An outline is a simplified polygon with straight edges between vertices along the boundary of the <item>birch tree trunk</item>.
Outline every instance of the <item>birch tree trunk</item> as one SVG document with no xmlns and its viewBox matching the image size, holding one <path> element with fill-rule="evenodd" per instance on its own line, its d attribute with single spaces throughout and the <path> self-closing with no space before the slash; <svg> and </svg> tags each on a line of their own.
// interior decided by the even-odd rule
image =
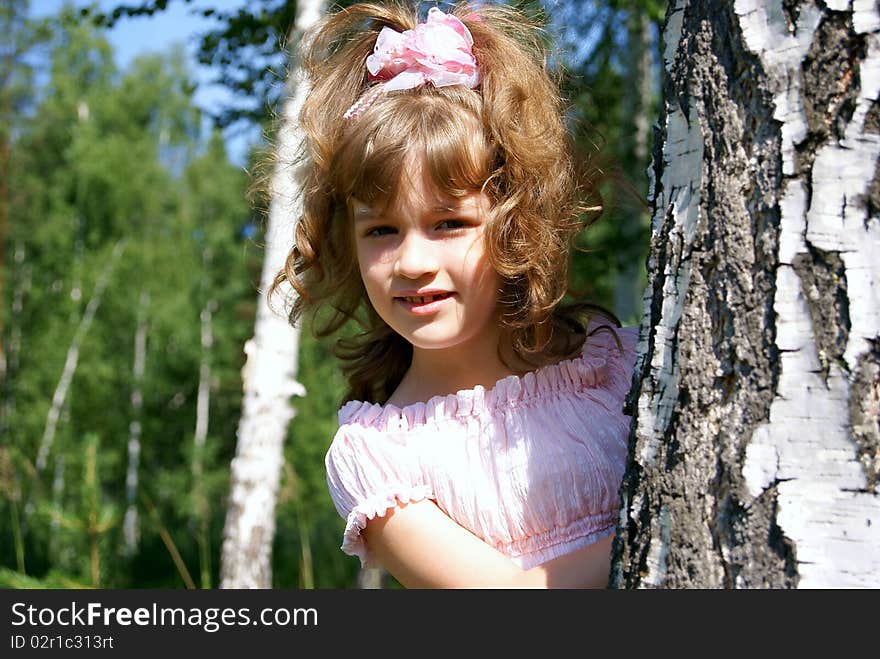
<svg viewBox="0 0 880 659">
<path fill-rule="evenodd" d="M 631 461 L 621 490 L 623 504 L 613 559 L 611 586 L 632 588 L 880 587 L 880 502 L 876 489 L 880 455 L 880 246 L 880 16 L 875 2 L 754 0 L 702 3 L 671 0 L 665 26 L 665 100 L 654 157 L 652 242 L 636 381 L 630 400 L 634 416 Z"/>
<path fill-rule="evenodd" d="M 242 415 L 237 433 L 238 443 L 231 470 L 231 486 L 221 554 L 221 588 L 269 588 L 272 584 L 271 555 L 275 526 L 275 510 L 283 458 L 283 445 L 288 425 L 294 414 L 290 400 L 293 395 L 304 395 L 304 388 L 296 379 L 298 356 L 299 330 L 291 327 L 285 317 L 269 307 L 266 292 L 283 264 L 292 243 L 294 225 L 301 212 L 300 180 L 293 166 L 302 136 L 298 126 L 298 115 L 307 91 L 298 66 L 293 61 L 286 85 L 287 90 L 278 137 L 277 163 L 271 179 L 271 198 L 266 239 L 266 246 L 254 336 L 245 345 L 247 360 L 242 372 L 244 395 Z M 304 32 L 319 19 L 324 10 L 325 0 L 300 0 L 295 27 L 290 37 L 291 48 L 295 48 Z M 292 292 L 287 288 L 279 292 L 287 296 Z"/>
<path fill-rule="evenodd" d="M 143 289 L 139 297 L 137 317 L 137 325 L 135 333 L 133 365 L 132 369 L 133 381 L 131 397 L 131 412 L 132 416 L 129 426 L 129 438 L 127 452 L 128 458 L 126 474 L 126 491 L 127 509 L 124 517 L 123 532 L 124 543 L 123 548 L 125 554 L 131 556 L 136 552 L 139 541 L 139 524 L 137 502 L 137 497 L 142 427 L 143 393 L 142 389 L 146 360 L 146 344 L 148 325 L 149 293 Z"/>
<path fill-rule="evenodd" d="M 213 332 L 213 313 L 217 305 L 215 299 L 208 299 L 200 314 L 201 332 L 201 352 L 193 452 L 191 471 L 193 480 L 192 491 L 200 559 L 200 578 L 201 588 L 210 589 L 210 554 L 209 521 L 210 509 L 204 483 L 203 473 L 204 453 L 208 431 L 210 415 L 210 395 L 213 384 L 212 368 Z M 207 271 L 211 258 L 210 250 L 206 247 L 203 251 L 203 268 Z"/>
<path fill-rule="evenodd" d="M 115 267 L 125 248 L 125 240 L 120 240 L 114 247 L 109 259 L 100 274 L 69 346 L 61 376 L 54 392 L 35 464 L 37 472 L 41 472 L 45 467 L 54 438 L 57 425 L 64 403 L 78 363 L 79 351 L 101 302 L 104 290 Z"/>
</svg>

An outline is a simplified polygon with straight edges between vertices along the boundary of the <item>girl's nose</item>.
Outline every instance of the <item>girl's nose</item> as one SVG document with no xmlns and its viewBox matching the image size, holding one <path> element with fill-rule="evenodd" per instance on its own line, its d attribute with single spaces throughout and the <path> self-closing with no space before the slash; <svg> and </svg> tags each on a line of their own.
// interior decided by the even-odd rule
<svg viewBox="0 0 880 659">
<path fill-rule="evenodd" d="M 436 273 L 437 267 L 437 256 L 430 240 L 417 231 L 409 231 L 404 235 L 397 252 L 395 264 L 395 274 L 410 279 L 416 279 L 428 274 Z"/>
</svg>

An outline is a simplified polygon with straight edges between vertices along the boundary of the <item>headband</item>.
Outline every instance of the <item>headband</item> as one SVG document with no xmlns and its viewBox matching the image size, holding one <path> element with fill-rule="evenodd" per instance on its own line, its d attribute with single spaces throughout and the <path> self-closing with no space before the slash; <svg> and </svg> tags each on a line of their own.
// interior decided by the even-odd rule
<svg viewBox="0 0 880 659">
<path fill-rule="evenodd" d="M 369 79 L 381 81 L 366 95 L 353 104 L 342 116 L 346 119 L 355 118 L 365 111 L 381 92 L 416 88 L 428 83 L 441 87 L 460 84 L 473 89 L 479 84 L 479 74 L 472 50 L 473 38 L 467 27 L 455 16 L 446 14 L 435 6 L 428 13 L 426 21 L 402 33 L 386 26 L 379 32 L 373 53 L 365 60 Z"/>
</svg>

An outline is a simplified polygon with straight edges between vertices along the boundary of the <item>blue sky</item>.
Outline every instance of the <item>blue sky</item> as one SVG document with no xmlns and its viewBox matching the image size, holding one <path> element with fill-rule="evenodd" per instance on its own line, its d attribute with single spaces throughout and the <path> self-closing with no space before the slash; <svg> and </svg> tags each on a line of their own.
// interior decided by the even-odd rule
<svg viewBox="0 0 880 659">
<path fill-rule="evenodd" d="M 121 18 L 107 35 L 113 47 L 117 64 L 123 69 L 138 55 L 150 52 L 166 52 L 172 44 L 179 43 L 183 44 L 189 57 L 190 68 L 200 85 L 194 100 L 199 107 L 206 108 L 229 97 L 228 93 L 221 87 L 207 83 L 213 76 L 209 68 L 198 65 L 194 55 L 199 35 L 214 26 L 215 22 L 194 12 L 210 7 L 223 11 L 234 10 L 246 4 L 246 0 L 193 0 L 189 5 L 180 0 L 170 0 L 167 9 L 151 17 Z M 248 144 L 259 139 L 259 133 L 255 131 L 248 134 L 239 132 L 226 134 L 231 159 L 238 164 L 244 165 Z M 55 13 L 67 2 L 79 8 L 93 5 L 90 0 L 31 0 L 31 13 L 37 17 Z M 119 0 L 101 0 L 98 4 L 104 11 L 120 4 L 134 5 L 138 3 Z"/>
</svg>

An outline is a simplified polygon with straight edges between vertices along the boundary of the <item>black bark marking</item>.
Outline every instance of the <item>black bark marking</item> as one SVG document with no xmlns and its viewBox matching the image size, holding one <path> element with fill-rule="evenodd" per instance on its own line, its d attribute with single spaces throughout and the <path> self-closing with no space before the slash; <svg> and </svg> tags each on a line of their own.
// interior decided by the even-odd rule
<svg viewBox="0 0 880 659">
<path fill-rule="evenodd" d="M 860 89 L 860 65 L 867 55 L 866 36 L 856 33 L 852 26 L 852 12 L 827 12 L 817 27 L 812 44 L 802 66 L 802 87 L 811 91 L 801 95 L 808 126 L 808 134 L 805 140 L 797 146 L 798 171 L 809 171 L 819 148 L 830 141 L 838 142 L 843 138 L 846 127 L 852 119 Z"/>
<path fill-rule="evenodd" d="M 793 34 L 796 30 L 797 22 L 800 15 L 800 5 L 802 4 L 802 0 L 783 0 L 783 12 L 785 16 L 789 32 Z"/>
<path fill-rule="evenodd" d="M 793 267 L 801 282 L 802 290 L 807 301 L 814 335 L 823 377 L 827 381 L 831 363 L 836 362 L 846 368 L 843 357 L 851 326 L 845 266 L 838 252 L 826 252 L 808 243 L 808 252 L 798 254 L 793 261 Z"/>
<path fill-rule="evenodd" d="M 712 526 L 716 543 L 727 550 L 725 564 L 725 588 L 796 588 L 799 579 L 795 546 L 782 532 L 776 521 L 778 505 L 777 483 L 768 488 L 747 505 L 742 502 L 735 492 L 723 486 L 736 481 L 734 475 L 730 473 L 730 465 L 718 462 L 718 481 L 719 501 L 715 508 L 716 518 Z"/>
<path fill-rule="evenodd" d="M 730 587 L 747 588 L 796 588 L 799 580 L 797 565 L 796 547 L 784 534 L 776 522 L 778 510 L 778 497 L 777 484 L 773 484 L 745 508 L 736 500 L 729 501 L 726 531 L 729 535 L 725 540 L 730 548 L 729 561 Z M 770 520 L 769 528 L 763 521 Z"/>
<path fill-rule="evenodd" d="M 864 201 L 867 213 L 867 220 L 874 219 L 880 217 L 880 163 L 875 168 L 874 176 L 868 190 L 867 197 Z M 872 104 L 866 116 L 863 132 L 867 134 L 880 134 L 880 100 L 875 100 Z"/>
<path fill-rule="evenodd" d="M 880 134 L 880 101 L 874 100 L 865 117 L 864 133 Z"/>
<path fill-rule="evenodd" d="M 871 349 L 860 357 L 856 364 L 850 394 L 849 408 L 852 436 L 857 446 L 857 454 L 867 481 L 867 491 L 875 494 L 880 470 L 880 337 L 876 337 L 870 341 Z"/>
<path fill-rule="evenodd" d="M 877 164 L 872 181 L 868 189 L 867 199 L 865 201 L 867 216 L 865 221 L 866 229 L 868 222 L 872 219 L 876 219 L 880 218 L 880 162 Z"/>
</svg>

